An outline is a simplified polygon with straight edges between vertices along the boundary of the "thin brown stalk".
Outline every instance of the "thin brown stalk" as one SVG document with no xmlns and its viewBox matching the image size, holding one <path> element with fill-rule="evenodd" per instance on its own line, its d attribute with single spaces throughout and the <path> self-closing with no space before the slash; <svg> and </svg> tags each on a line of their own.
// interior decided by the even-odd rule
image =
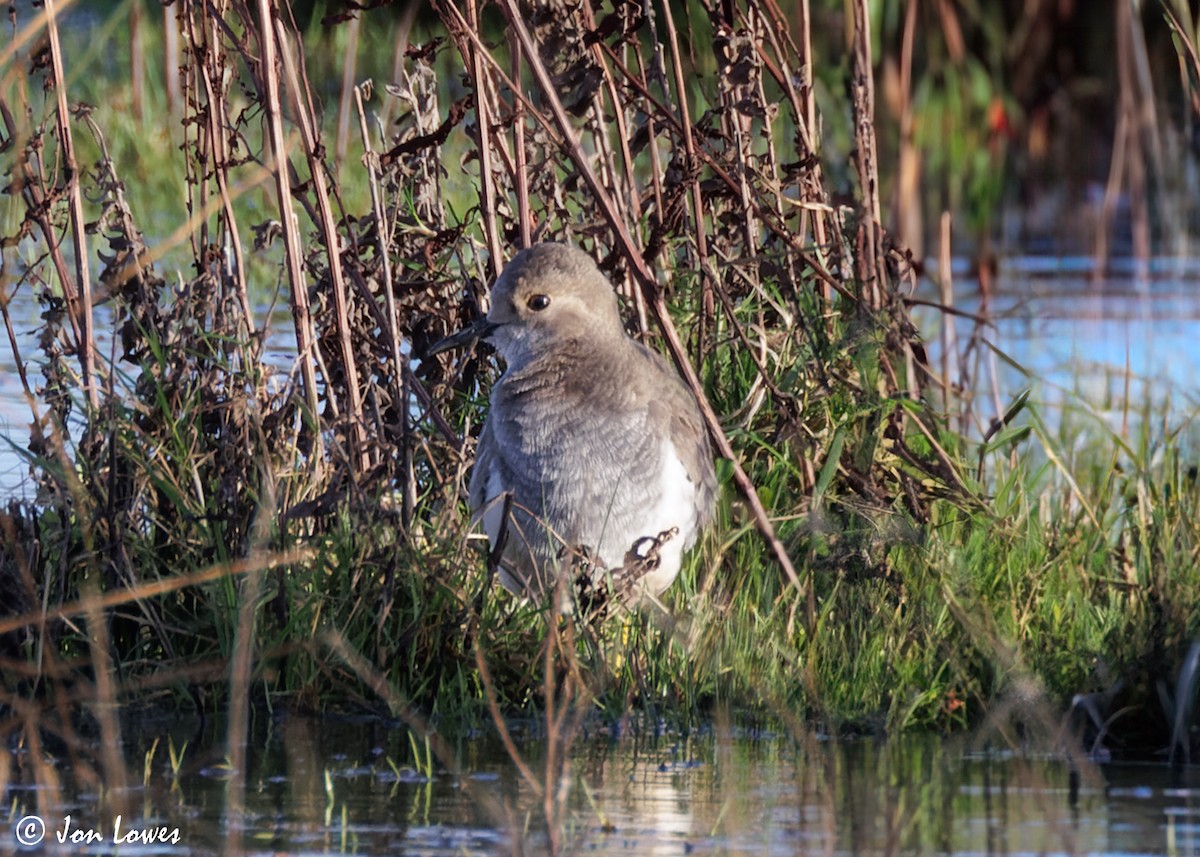
<svg viewBox="0 0 1200 857">
<path fill-rule="evenodd" d="M 413 471 L 409 416 L 409 399 L 406 381 L 408 365 L 400 346 L 401 339 L 394 290 L 394 279 L 388 243 L 389 231 L 378 179 L 378 156 L 373 150 L 368 130 L 363 99 L 363 87 L 355 86 L 354 97 L 357 111 L 372 204 L 372 210 L 376 225 L 377 251 L 381 261 L 383 285 L 387 314 L 386 325 L 393 368 L 393 394 L 400 405 L 405 484 L 403 504 L 403 521 L 406 531 L 410 525 L 416 498 L 415 475 Z"/>
<path fill-rule="evenodd" d="M 216 60 L 217 28 L 213 23 L 210 39 L 208 17 L 211 10 L 207 4 L 181 4 L 178 20 L 183 27 L 189 49 L 187 53 L 189 61 L 183 69 L 184 74 L 181 86 L 188 92 L 188 98 L 181 100 L 186 117 L 193 117 L 198 121 L 185 122 L 185 145 L 192 145 L 193 156 L 185 159 L 187 197 L 186 204 L 190 217 L 197 209 L 206 210 L 209 197 L 209 187 L 204 178 L 212 158 L 212 138 L 206 133 L 207 125 L 201 113 L 199 78 L 206 73 L 205 65 Z M 206 253 L 201 249 L 209 246 L 207 213 L 188 234 L 191 245 L 192 257 L 198 260 L 205 258 Z"/>
<path fill-rule="evenodd" d="M 136 2 L 129 5 L 129 46 L 131 107 L 134 118 L 140 123 L 144 118 L 145 90 L 145 59 L 143 25 L 143 6 Z"/>
<path fill-rule="evenodd" d="M 629 222 L 638 223 L 637 218 L 630 216 L 628 210 L 627 195 L 621 192 L 621 184 L 618 180 L 614 161 L 615 157 L 609 141 L 611 134 L 605 123 L 606 115 L 603 98 L 599 87 L 591 96 L 591 109 L 588 114 L 588 124 L 591 129 L 592 144 L 596 153 L 594 161 L 599 165 L 603 181 L 609 189 L 615 204 L 619 206 L 623 217 Z"/>
<path fill-rule="evenodd" d="M 493 162 L 493 183 L 498 182 L 497 172 L 506 177 L 509 184 L 515 181 L 518 160 L 515 153 L 510 152 L 507 136 L 498 127 L 493 129 L 490 139 L 495 148 L 493 154 L 497 157 Z M 495 80 L 491 75 L 485 75 L 483 79 L 485 88 L 484 95 L 487 105 L 487 115 L 498 118 L 503 116 L 505 107 Z M 497 205 L 505 205 L 505 184 L 496 183 Z M 494 61 L 489 56 L 489 64 Z"/>
<path fill-rule="evenodd" d="M 53 764 L 48 761 L 51 757 L 43 743 L 43 728 L 39 710 L 26 699 L 15 697 L 7 701 L 19 715 L 22 726 L 21 740 L 35 775 L 35 781 L 43 787 L 35 790 L 38 812 L 42 818 L 50 818 L 61 814 L 64 792 L 61 786 L 61 780 Z M 88 766 L 82 765 L 73 766 L 76 777 L 82 775 L 85 782 L 90 778 L 95 783 L 96 777 L 88 777 Z"/>
<path fill-rule="evenodd" d="M 277 201 L 285 248 L 285 259 L 290 288 L 291 302 L 298 353 L 297 357 L 309 419 L 315 421 L 320 413 L 314 362 L 317 352 L 302 256 L 302 246 L 298 225 L 292 205 L 292 194 L 285 136 L 283 130 L 276 47 L 273 22 L 274 14 L 270 0 L 257 0 L 262 83 L 265 89 L 262 100 L 271 148 Z M 322 442 L 320 431 L 310 431 L 314 444 L 319 448 Z"/>
<path fill-rule="evenodd" d="M 334 162 L 338 170 L 345 161 L 349 145 L 351 118 L 356 95 L 356 78 L 359 38 L 361 26 L 361 14 L 354 14 L 346 26 L 347 45 L 344 50 L 342 73 L 337 120 L 337 132 Z"/>
<path fill-rule="evenodd" d="M 688 107 L 688 94 L 682 62 L 682 55 L 670 3 L 666 2 L 661 5 L 666 31 L 666 40 L 670 49 L 679 114 L 687 166 L 691 168 L 699 163 Z M 693 212 L 693 232 L 696 242 L 696 270 L 703 271 L 708 270 L 708 252 L 704 204 L 697 171 L 689 178 L 691 201 Z M 701 362 L 706 352 L 706 331 L 714 314 L 713 283 L 706 277 L 701 277 L 701 303 L 696 338 L 697 363 Z"/>
<path fill-rule="evenodd" d="M 664 203 L 663 168 L 657 140 L 657 111 L 646 113 L 646 131 L 649 141 L 648 149 L 650 154 L 653 201 L 653 209 L 657 214 L 657 219 L 661 221 Z M 613 61 L 618 70 L 622 71 L 627 81 L 637 80 L 644 98 L 650 92 L 645 80 L 647 67 L 639 42 L 630 47 L 638 63 L 638 75 L 633 75 L 608 47 L 602 43 L 598 45 Z"/>
<path fill-rule="evenodd" d="M 804 195 L 808 200 L 826 204 L 827 196 L 819 163 L 815 160 L 821 146 L 817 126 L 816 100 L 813 85 L 813 53 L 811 41 L 811 13 L 809 0 L 800 0 L 798 6 L 800 41 L 799 46 L 792 44 L 786 18 L 774 0 L 767 0 L 770 22 L 766 32 L 777 54 L 781 58 L 780 83 L 788 94 L 798 126 L 797 134 L 804 147 L 796 154 L 813 162 L 803 181 Z M 810 229 L 809 212 L 802 206 L 798 233 L 802 235 L 813 234 L 817 247 L 824 248 L 830 243 L 829 230 L 838 228 L 836 223 L 819 213 L 812 213 Z M 795 75 L 783 60 L 785 54 L 780 44 L 789 46 L 802 64 Z M 832 299 L 834 288 L 826 281 L 822 290 L 825 300 Z M 794 76 L 800 79 L 799 92 L 793 84 Z"/>
<path fill-rule="evenodd" d="M 370 451 L 366 436 L 361 390 L 351 333 L 346 282 L 342 269 L 341 239 L 330 201 L 329 184 L 331 177 L 322 157 L 319 133 L 312 108 L 304 97 L 306 82 L 301 80 L 282 20 L 274 18 L 276 42 L 280 47 L 292 105 L 299 126 L 317 203 L 317 222 L 322 232 L 329 269 L 338 341 L 342 359 L 347 401 L 343 415 L 350 425 L 352 476 L 364 472 L 371 466 Z"/>
<path fill-rule="evenodd" d="M 955 424 L 952 414 L 953 394 L 957 384 L 957 359 L 958 348 L 954 313 L 942 313 L 940 334 L 941 344 L 943 407 L 950 424 Z M 951 265 L 951 225 L 952 215 L 948 210 L 941 215 L 940 230 L 938 281 L 942 306 L 953 307 L 954 295 Z"/>
<path fill-rule="evenodd" d="M 263 571 L 260 565 L 249 569 L 242 582 L 228 683 L 227 761 L 231 772 L 225 791 L 224 821 L 228 832 L 227 843 L 235 845 L 241 840 L 245 807 L 245 791 L 248 780 L 248 754 L 250 706 L 250 683 L 253 675 L 257 617 L 261 595 Z"/>
<path fill-rule="evenodd" d="M 561 851 L 561 832 L 558 825 L 556 775 L 559 765 L 561 715 L 555 714 L 560 702 L 557 694 L 554 679 L 555 665 L 554 652 L 556 647 L 558 631 L 552 624 L 544 644 L 543 671 L 544 675 L 543 690 L 544 719 L 547 725 L 545 756 L 545 780 L 542 792 L 543 810 L 551 855 L 558 855 Z M 557 589 L 561 590 L 563 578 L 560 577 Z M 552 603 L 556 603 L 560 595 L 556 592 Z M 562 700 L 562 709 L 566 709 L 566 700 Z"/>
<path fill-rule="evenodd" d="M 920 183 L 922 155 L 915 142 L 916 123 L 912 102 L 912 75 L 917 18 L 918 2 L 911 0 L 907 3 L 900 55 L 899 112 L 899 134 L 896 185 L 894 206 L 899 240 L 919 257 L 923 257 L 923 212 Z"/>
<path fill-rule="evenodd" d="M 742 211 L 752 212 L 750 179 L 754 168 L 754 158 L 752 146 L 753 122 L 739 109 L 738 102 L 747 95 L 743 86 L 722 86 L 721 97 L 724 107 L 722 111 L 722 122 L 727 128 L 726 135 L 732 138 L 738 166 L 736 175 Z M 743 233 L 743 245 L 750 258 L 756 256 L 760 238 L 757 218 L 751 214 L 739 220 Z M 757 44 L 762 44 L 753 21 L 748 29 L 750 36 Z M 770 139 L 770 126 L 768 122 L 763 129 L 764 135 Z M 712 282 L 706 278 L 705 283 Z"/>
<path fill-rule="evenodd" d="M 623 102 L 604 46 L 598 42 L 590 48 L 594 59 L 603 72 L 604 87 L 616 126 L 615 138 L 619 146 L 623 168 L 623 191 L 621 195 L 628 207 L 630 223 L 642 223 L 644 213 L 638 181 L 634 173 L 634 158 L 630 148 L 630 131 L 628 125 L 629 106 Z M 641 289 L 631 287 L 628 291 L 637 315 L 639 331 L 648 331 L 647 307 Z M 653 157 L 655 186 L 660 186 L 657 158 L 657 148 L 654 143 L 652 124 L 649 129 L 651 134 L 649 147 Z M 593 10 L 590 5 L 584 4 L 582 8 L 588 28 L 594 30 L 596 26 Z M 593 109 L 595 114 L 604 115 L 603 102 L 597 93 Z M 633 235 L 639 242 L 639 249 L 644 253 L 640 232 Z M 652 117 L 646 116 L 647 122 L 652 123 Z M 619 187 L 614 176 L 614 188 Z"/>
<path fill-rule="evenodd" d="M 36 421 L 37 400 L 30 386 L 25 362 L 22 358 L 21 351 L 9 308 L 17 289 L 11 294 L 7 293 L 7 287 L 10 281 L 9 269 L 13 262 L 10 248 L 1 248 L 0 252 L 5 256 L 0 262 L 0 287 L 6 291 L 0 295 L 0 315 L 3 319 L 9 342 L 12 364 L 17 372 L 25 398 L 33 408 Z"/>
<path fill-rule="evenodd" d="M 180 72 L 180 35 L 178 17 L 179 13 L 173 5 L 164 5 L 162 9 L 164 41 L 163 46 L 163 72 L 167 103 L 167 109 L 171 116 L 178 116 L 182 111 L 182 86 Z"/>
<path fill-rule="evenodd" d="M 485 696 L 492 719 L 508 757 L 516 767 L 522 778 L 540 800 L 544 794 L 544 788 L 516 746 L 508 729 L 495 694 L 495 688 L 481 648 L 476 644 L 475 651 L 476 666 L 480 675 L 480 680 L 485 692 Z M 551 700 L 547 700 L 548 706 Z"/>
<path fill-rule="evenodd" d="M 128 588 L 109 591 L 89 599 L 82 599 L 65 603 L 56 607 L 18 616 L 0 619 L 0 635 L 28 626 L 68 619 L 85 614 L 92 606 L 103 610 L 120 605 L 151 598 L 170 592 L 224 578 L 242 575 L 256 569 L 266 570 L 274 567 L 310 561 L 315 551 L 303 549 L 219 564 L 195 573 L 141 583 Z"/>
<path fill-rule="evenodd" d="M 517 200 L 517 221 L 520 238 L 520 248 L 526 248 L 532 245 L 529 181 L 526 158 L 526 143 L 525 112 L 521 99 L 514 99 L 512 121 L 514 140 L 513 150 L 514 156 L 513 182 Z M 511 59 L 511 75 L 513 80 L 520 80 L 522 60 L 520 42 L 510 33 L 509 40 Z"/>
<path fill-rule="evenodd" d="M 852 85 L 852 105 L 854 118 L 855 158 L 864 210 L 860 231 L 860 246 L 857 253 L 859 284 L 866 306 L 875 311 L 882 306 L 882 277 L 887 269 L 883 263 L 879 230 L 881 215 L 878 185 L 879 181 L 874 126 L 874 96 L 873 67 L 868 0 L 853 0 L 854 63 Z"/>
<path fill-rule="evenodd" d="M 86 616 L 90 655 L 95 684 L 95 694 L 92 704 L 100 734 L 100 761 L 104 776 L 106 797 L 115 804 L 110 809 L 115 813 L 124 812 L 127 789 L 126 769 L 122 755 L 121 729 L 117 718 L 120 710 L 115 679 L 116 671 L 111 659 L 108 621 L 98 603 L 97 593 L 91 589 L 82 598 Z"/>
<path fill-rule="evenodd" d="M 629 107 L 622 99 L 610 66 L 606 61 L 607 55 L 601 44 L 598 42 L 591 47 L 592 55 L 598 66 L 602 69 L 604 86 L 616 125 L 615 138 L 620 148 L 622 164 L 624 168 L 624 177 L 625 197 L 629 207 L 631 222 L 641 222 L 643 211 L 636 178 L 634 172 L 634 160 L 629 146 L 630 134 L 627 118 Z M 594 30 L 596 26 L 593 8 L 585 3 L 582 8 L 588 28 Z M 644 327 L 644 307 L 639 300 L 638 304 Z M 596 112 L 602 111 L 602 103 L 596 102 Z"/>
<path fill-rule="evenodd" d="M 80 356 L 83 385 L 91 407 L 97 411 L 99 406 L 99 394 L 96 376 L 96 359 L 89 256 L 79 171 L 70 123 L 70 110 L 68 105 L 61 44 L 59 38 L 55 0 L 44 0 L 48 16 L 46 21 L 57 102 L 56 120 L 57 134 L 67 181 L 69 219 L 75 254 L 76 280 L 63 282 L 64 292 L 71 311 L 76 317 L 79 326 L 77 346 Z"/>
<path fill-rule="evenodd" d="M 781 62 L 779 68 L 774 68 L 772 63 L 767 63 L 776 77 L 777 83 L 784 89 L 793 108 L 793 115 L 798 122 L 797 133 L 803 146 L 800 155 L 813 154 L 818 151 L 813 136 L 816 125 L 815 102 L 812 96 L 811 44 L 809 0 L 802 0 L 797 5 L 797 12 L 800 19 L 801 44 L 797 47 L 791 36 L 792 29 L 776 0 L 765 0 L 767 26 L 763 27 L 763 31 Z M 809 60 L 799 70 L 798 75 L 794 75 L 791 70 L 782 60 L 786 55 L 784 45 L 800 60 Z M 767 58 L 760 40 L 756 46 L 766 63 Z M 793 82 L 797 76 L 801 82 L 802 93 L 798 92 Z"/>
<path fill-rule="evenodd" d="M 214 84 L 210 71 L 212 64 L 220 65 L 219 57 L 213 57 L 200 63 L 199 73 L 208 107 L 204 112 L 208 127 L 208 133 L 212 157 L 212 171 L 218 186 L 218 193 L 225 223 L 225 229 L 231 243 L 234 257 L 234 286 L 242 311 L 247 334 L 253 336 L 255 329 L 254 316 L 249 302 L 244 254 L 229 185 L 230 145 L 223 123 L 227 114 L 224 83 Z M 207 41 L 210 50 L 217 50 L 215 38 Z M 174 246 L 169 241 L 166 246 Z"/>
<path fill-rule="evenodd" d="M 767 145 L 766 166 L 769 171 L 769 179 L 767 183 L 769 187 L 772 201 L 772 210 L 781 223 L 785 221 L 783 190 L 778 168 L 779 162 L 778 152 L 773 125 L 766 123 L 765 141 Z M 766 94 L 764 76 L 760 74 L 756 76 L 754 94 L 759 105 L 765 106 L 770 103 Z M 789 78 L 784 88 L 789 94 L 789 98 L 795 107 L 795 94 L 792 82 Z M 772 37 L 772 28 L 768 21 L 766 25 L 760 25 L 760 29 L 766 33 L 768 38 Z M 761 56 L 764 52 L 763 40 L 759 38 L 755 42 L 755 47 Z M 806 234 L 808 230 L 802 226 L 798 231 L 802 234 Z M 801 115 L 797 106 L 795 115 Z M 798 129 L 797 134 L 802 133 L 802 129 Z"/>
<path fill-rule="evenodd" d="M 1127 158 L 1126 153 L 1130 138 L 1128 114 L 1122 106 L 1118 110 L 1117 125 L 1113 137 L 1113 144 L 1108 175 L 1094 238 L 1093 267 L 1093 277 L 1098 280 L 1107 272 L 1110 252 L 1109 243 L 1109 236 L 1121 187 L 1125 180 L 1126 162 Z"/>
<path fill-rule="evenodd" d="M 1154 201 L 1158 209 L 1159 219 L 1165 230 L 1174 230 L 1177 250 L 1182 247 L 1184 230 L 1178 227 L 1184 222 L 1177 210 L 1178 194 L 1172 192 L 1168 176 L 1160 123 L 1157 118 L 1158 100 L 1155 96 L 1150 54 L 1141 17 L 1137 13 L 1141 9 L 1129 3 L 1132 50 L 1133 79 L 1137 89 L 1137 125 L 1147 157 L 1138 167 L 1144 174 L 1148 165 L 1153 187 Z M 1135 213 L 1137 217 L 1137 228 L 1141 242 L 1139 258 L 1148 264 L 1152 249 L 1150 245 L 1151 227 L 1149 188 L 1142 188 L 1141 201 Z"/>
<path fill-rule="evenodd" d="M 405 58 L 410 42 L 410 38 L 417 14 L 422 8 L 422 4 L 415 2 L 410 2 L 405 5 L 397 30 L 395 46 L 393 50 L 393 57 L 390 82 L 394 83 L 402 80 Z M 390 126 L 392 119 L 391 111 L 394 102 L 390 100 L 384 104 L 379 121 L 381 127 L 386 128 Z"/>
<path fill-rule="evenodd" d="M 497 192 L 492 171 L 491 119 L 486 96 L 488 88 L 480 58 L 481 50 L 477 44 L 476 50 L 463 54 L 465 59 L 469 59 L 470 70 L 474 80 L 476 97 L 476 111 L 481 188 L 481 204 L 489 253 L 489 268 L 492 280 L 498 276 L 503 263 L 503 257 L 496 217 Z M 467 0 L 467 25 L 470 33 L 479 32 L 479 13 L 478 0 Z"/>
<path fill-rule="evenodd" d="M 905 297 L 902 302 L 906 307 L 921 306 L 932 308 L 939 312 L 970 320 L 980 325 L 988 324 L 989 320 L 985 315 L 970 312 L 954 306 L 950 306 L 940 302 L 916 298 Z"/>
<path fill-rule="evenodd" d="M 953 458 L 948 454 L 935 435 L 924 423 L 920 418 L 910 413 L 908 417 L 925 437 L 937 455 L 946 472 L 954 483 L 953 487 L 965 496 L 971 496 L 971 492 L 959 474 Z"/>
</svg>

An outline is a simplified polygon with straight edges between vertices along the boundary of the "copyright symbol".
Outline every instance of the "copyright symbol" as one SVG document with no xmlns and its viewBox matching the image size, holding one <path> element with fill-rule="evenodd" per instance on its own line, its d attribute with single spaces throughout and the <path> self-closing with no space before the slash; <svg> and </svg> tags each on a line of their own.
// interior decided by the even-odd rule
<svg viewBox="0 0 1200 857">
<path fill-rule="evenodd" d="M 34 846 L 41 842 L 45 834 L 45 824 L 40 817 L 33 815 L 28 815 L 19 820 L 15 827 L 15 835 L 19 844 L 25 846 Z"/>
</svg>

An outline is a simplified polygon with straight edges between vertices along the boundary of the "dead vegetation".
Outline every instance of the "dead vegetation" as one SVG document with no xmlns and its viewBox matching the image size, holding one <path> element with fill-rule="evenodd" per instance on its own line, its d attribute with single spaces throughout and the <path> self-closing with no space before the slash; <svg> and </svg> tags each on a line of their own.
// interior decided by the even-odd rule
<svg viewBox="0 0 1200 857">
<path fill-rule="evenodd" d="M 971 493 L 923 396 L 931 376 L 898 293 L 909 265 L 879 224 L 865 0 L 853 4 L 856 41 L 852 80 L 859 192 L 853 205 L 833 201 L 823 171 L 807 27 L 793 29 L 773 2 L 711 3 L 682 29 L 671 4 L 550 2 L 437 3 L 446 37 L 401 45 L 398 80 L 343 89 L 360 128 L 363 162 L 332 164 L 295 25 L 285 5 L 178 2 L 189 220 L 175 231 L 190 240 L 195 269 L 185 282 L 168 283 L 124 199 L 113 161 L 73 164 L 74 137 L 89 134 L 103 152 L 103 133 L 61 86 L 61 53 L 51 4 L 42 48 L 13 51 L 11 60 L 54 95 L 39 116 L 20 87 L 4 90 L 2 158 L 25 214 L 3 253 L 5 289 L 31 289 L 44 308 L 39 347 L 43 378 L 25 380 L 35 421 L 30 459 L 39 494 L 7 515 L 3 536 L 22 595 L 0 626 L 26 632 L 23 652 L 88 650 L 66 613 L 43 623 L 46 613 L 97 591 L 132 593 L 110 612 L 111 644 L 127 678 L 169 688 L 172 675 L 245 657 L 244 592 L 232 580 L 174 589 L 172 597 L 138 597 L 168 581 L 223 568 L 263 578 L 261 631 L 286 685 L 303 700 L 325 685 L 358 686 L 313 640 L 310 631 L 328 620 L 379 664 L 409 659 L 418 701 L 473 667 L 473 640 L 488 633 L 494 659 L 523 650 L 528 631 L 504 632 L 479 619 L 480 582 L 458 499 L 487 359 L 420 359 L 431 343 L 471 321 L 502 262 L 531 241 L 559 238 L 585 247 L 622 290 L 631 327 L 667 350 L 703 401 L 710 430 L 784 585 L 770 589 L 813 622 L 811 532 L 822 533 L 824 561 L 886 574 L 886 555 L 861 521 L 895 517 L 922 522 L 937 492 Z M 290 309 L 297 359 L 284 374 L 264 358 L 265 323 L 249 281 L 252 255 L 274 260 Z M 717 603 L 755 571 L 716 566 L 701 575 L 700 592 Z M 478 188 L 469 210 L 451 213 L 444 185 L 448 171 L 466 171 Z M 372 205 L 347 211 L 336 176 L 364 172 Z M 241 195 L 270 192 L 277 208 L 266 223 L 247 222 L 236 204 Z M 279 571 L 279 552 L 300 541 L 319 553 Z M 97 345 L 100 324 L 112 327 L 108 354 Z"/>
</svg>

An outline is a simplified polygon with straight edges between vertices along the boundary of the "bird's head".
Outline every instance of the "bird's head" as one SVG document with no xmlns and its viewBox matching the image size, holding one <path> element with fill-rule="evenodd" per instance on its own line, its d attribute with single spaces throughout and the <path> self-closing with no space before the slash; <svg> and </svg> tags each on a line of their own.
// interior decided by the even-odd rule
<svg viewBox="0 0 1200 857">
<path fill-rule="evenodd" d="M 494 346 L 510 368 L 520 366 L 537 356 L 553 353 L 555 348 L 584 338 L 599 343 L 610 337 L 624 337 L 615 290 L 589 255 L 577 248 L 559 243 L 542 243 L 520 251 L 504 269 L 491 290 L 491 306 L 486 318 L 435 345 L 430 353 L 434 354 L 475 339 L 484 339 Z"/>
</svg>

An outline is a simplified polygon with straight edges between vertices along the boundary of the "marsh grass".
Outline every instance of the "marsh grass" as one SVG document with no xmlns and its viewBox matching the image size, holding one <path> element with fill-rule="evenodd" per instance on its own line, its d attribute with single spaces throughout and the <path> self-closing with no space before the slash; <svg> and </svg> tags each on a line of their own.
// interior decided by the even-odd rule
<svg viewBox="0 0 1200 857">
<path fill-rule="evenodd" d="M 945 396 L 897 292 L 908 264 L 880 233 L 870 157 L 853 165 L 864 188 L 855 211 L 831 205 L 805 63 L 811 46 L 791 44 L 772 4 L 738 4 L 735 22 L 697 4 L 723 61 L 700 76 L 664 5 L 653 19 L 595 16 L 587 4 L 529 17 L 507 0 L 486 10 L 510 24 L 511 40 L 491 39 L 476 7 L 439 6 L 443 41 L 408 41 L 399 80 L 339 94 L 398 119 L 380 132 L 364 111 L 364 162 L 329 163 L 329 113 L 308 85 L 314 40 L 298 40 L 285 9 L 180 5 L 186 103 L 171 132 L 183 138 L 185 224 L 167 224 L 193 257 L 186 277 L 159 274 L 161 254 L 143 235 L 120 162 L 138 132 L 98 114 L 55 124 L 56 98 L 32 99 L 30 82 L 55 89 L 28 53 L 18 53 L 1 97 L 20 225 L 4 252 L 4 287 L 32 289 L 45 308 L 39 343 L 42 383 L 29 399 L 36 422 L 28 454 L 38 493 L 0 516 L 0 579 L 12 596 L 0 611 L 3 727 L 37 754 L 48 732 L 72 749 L 81 778 L 117 782 L 118 708 L 137 704 L 229 711 L 231 794 L 241 789 L 251 714 L 276 708 L 371 710 L 404 718 L 421 734 L 520 715 L 545 724 L 544 769 L 521 772 L 539 798 L 552 851 L 562 850 L 571 743 L 591 719 L 693 726 L 720 711 L 843 732 L 988 727 L 1000 735 L 1056 734 L 1072 696 L 1098 693 L 1110 718 L 1131 705 L 1157 723 L 1156 696 L 1198 631 L 1193 415 L 1155 404 L 1112 429 L 1083 411 L 1048 420 L 1035 396 L 990 414 L 982 398 Z M 620 287 L 632 330 L 673 355 L 708 405 L 722 488 L 717 520 L 659 610 L 617 616 L 595 627 L 557 617 L 494 587 L 460 494 L 493 365 L 485 354 L 421 360 L 429 345 L 471 319 L 502 259 L 533 237 L 569 239 L 592 250 Z M 285 384 L 267 369 L 249 281 L 265 269 L 286 294 L 300 359 Z M 93 265 L 112 309 L 114 353 L 97 353 L 86 289 L 72 265 Z M 870 91 L 856 71 L 851 127 L 870 125 Z M 470 176 L 477 201 L 457 205 L 448 189 L 455 170 Z M 88 169 L 65 165 L 64 134 L 92 141 L 78 150 Z M 871 65 L 862 4 L 855 4 L 860 69 Z M 68 231 L 77 198 L 87 214 L 87 233 Z M 1154 731 L 1121 733 L 1118 717 L 1110 737 L 1153 743 Z M 80 739 L 79 711 L 101 744 Z M 454 766 L 453 753 L 433 744 L 441 765 Z"/>
</svg>

